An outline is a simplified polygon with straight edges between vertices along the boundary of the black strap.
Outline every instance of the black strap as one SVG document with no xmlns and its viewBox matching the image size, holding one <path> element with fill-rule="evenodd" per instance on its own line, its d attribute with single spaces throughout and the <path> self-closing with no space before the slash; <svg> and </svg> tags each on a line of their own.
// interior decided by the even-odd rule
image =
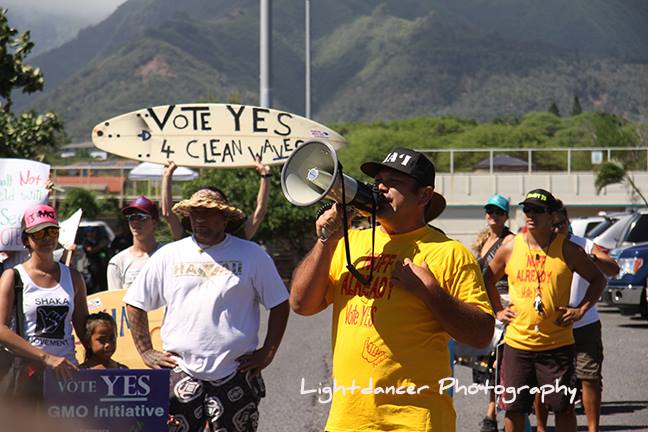
<svg viewBox="0 0 648 432">
<path fill-rule="evenodd" d="M 360 282 L 364 285 L 369 285 L 373 278 L 374 264 L 374 254 L 375 234 L 377 205 L 376 200 L 373 200 L 372 205 L 372 213 L 371 217 L 372 229 L 372 244 L 370 262 L 370 271 L 368 277 L 363 277 L 351 262 L 349 241 L 348 236 L 348 220 L 346 208 L 346 202 L 345 185 L 342 164 L 338 161 L 339 174 L 341 179 L 342 199 L 343 230 L 347 265 L 346 267 L 351 274 Z"/>
<path fill-rule="evenodd" d="M 16 318 L 15 322 L 16 328 L 16 334 L 22 337 L 22 331 L 25 326 L 25 319 L 23 307 L 23 282 L 19 272 L 16 268 L 13 268 L 14 272 L 14 309 Z"/>
</svg>

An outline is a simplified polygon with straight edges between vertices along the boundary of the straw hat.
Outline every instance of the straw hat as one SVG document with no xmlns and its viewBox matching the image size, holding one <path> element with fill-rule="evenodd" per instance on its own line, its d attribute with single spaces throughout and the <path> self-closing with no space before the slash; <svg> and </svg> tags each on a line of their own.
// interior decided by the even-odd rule
<svg viewBox="0 0 648 432">
<path fill-rule="evenodd" d="M 225 213 L 228 219 L 233 220 L 241 220 L 245 218 L 245 214 L 239 209 L 229 204 L 222 195 L 217 192 L 207 189 L 201 189 L 193 194 L 190 199 L 186 199 L 174 205 L 173 212 L 182 216 L 189 216 L 190 211 L 195 208 L 212 209 L 217 209 Z"/>
</svg>

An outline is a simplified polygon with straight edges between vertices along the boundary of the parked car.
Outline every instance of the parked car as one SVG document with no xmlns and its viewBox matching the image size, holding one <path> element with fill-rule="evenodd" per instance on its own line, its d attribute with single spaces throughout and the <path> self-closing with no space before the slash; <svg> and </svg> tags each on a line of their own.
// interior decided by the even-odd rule
<svg viewBox="0 0 648 432">
<path fill-rule="evenodd" d="M 609 278 L 603 299 L 612 305 L 618 307 L 621 313 L 627 315 L 633 315 L 639 313 L 644 318 L 648 319 L 647 287 L 648 283 L 648 242 L 614 250 L 611 254 L 616 260 L 620 268 L 620 272 L 615 276 Z"/>
<path fill-rule="evenodd" d="M 105 151 L 97 150 L 91 150 L 89 153 L 90 157 L 94 159 L 107 160 L 108 156 L 108 155 Z"/>
<path fill-rule="evenodd" d="M 602 222 L 606 221 L 606 216 L 592 216 L 590 217 L 582 217 L 572 218 L 570 222 L 572 233 L 577 236 L 584 237 L 588 237 L 588 234 L 597 226 Z M 607 220 L 611 220 L 608 217 Z"/>
<path fill-rule="evenodd" d="M 77 231 L 75 243 L 79 244 L 83 243 L 83 240 L 86 236 L 86 232 L 93 229 L 97 229 L 98 237 L 103 237 L 107 238 L 111 243 L 115 237 L 114 233 L 110 226 L 104 221 L 91 221 L 83 220 L 79 223 L 79 227 Z"/>
<path fill-rule="evenodd" d="M 86 282 L 86 286 L 88 294 L 102 291 L 107 289 L 107 284 L 106 273 L 108 262 L 111 257 L 111 251 L 110 246 L 115 236 L 113 231 L 108 224 L 102 221 L 81 221 L 78 228 L 75 243 L 85 252 L 85 260 L 82 272 Z"/>
<path fill-rule="evenodd" d="M 609 220 L 602 222 L 598 225 L 590 232 L 589 236 L 595 243 L 603 248 L 607 251 L 644 242 L 648 242 L 648 210 L 644 209 L 639 211 L 610 215 Z"/>
</svg>

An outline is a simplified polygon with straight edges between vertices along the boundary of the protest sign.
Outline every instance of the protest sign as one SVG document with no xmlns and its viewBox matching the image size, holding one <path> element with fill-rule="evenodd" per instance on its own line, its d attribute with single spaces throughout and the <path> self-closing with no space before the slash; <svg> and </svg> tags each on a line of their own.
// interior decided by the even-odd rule
<svg viewBox="0 0 648 432">
<path fill-rule="evenodd" d="M 26 209 L 35 204 L 46 202 L 47 198 L 46 182 L 48 178 L 50 166 L 39 162 L 21 159 L 0 159 L 0 250 L 13 251 L 24 249 L 20 234 L 20 226 L 22 217 Z"/>
<path fill-rule="evenodd" d="M 105 432 L 144 431 L 167 431 L 170 370 L 85 369 L 75 373 L 74 377 L 71 381 L 58 380 L 52 371 L 46 371 L 44 382 L 44 404 L 48 416 L 54 418 L 76 419 L 82 425 L 77 432 L 92 430 Z"/>
<path fill-rule="evenodd" d="M 105 151 L 127 158 L 162 164 L 171 158 L 178 166 L 227 168 L 254 167 L 257 155 L 263 164 L 273 165 L 282 164 L 298 146 L 309 140 L 325 140 L 337 149 L 347 144 L 345 138 L 331 129 L 309 119 L 287 112 L 261 107 L 230 104 L 187 104 L 151 107 L 124 114 L 99 123 L 92 131 L 92 139 L 95 146 Z"/>
<path fill-rule="evenodd" d="M 78 228 L 82 215 L 82 209 L 79 209 L 67 219 L 59 222 L 60 229 L 59 238 L 59 242 L 63 247 L 68 248 L 74 244 L 75 244 L 75 239 Z"/>
</svg>

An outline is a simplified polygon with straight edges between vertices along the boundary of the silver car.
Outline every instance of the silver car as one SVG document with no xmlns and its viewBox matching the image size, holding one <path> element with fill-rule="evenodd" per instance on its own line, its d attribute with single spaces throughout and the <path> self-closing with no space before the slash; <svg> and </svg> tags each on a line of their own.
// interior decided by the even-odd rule
<svg viewBox="0 0 648 432">
<path fill-rule="evenodd" d="M 640 243 L 648 241 L 648 209 L 644 209 L 639 211 L 611 215 L 608 220 L 602 222 L 591 231 L 588 236 L 598 245 L 605 249 L 608 252 L 613 249 L 626 246 L 631 246 Z"/>
</svg>

